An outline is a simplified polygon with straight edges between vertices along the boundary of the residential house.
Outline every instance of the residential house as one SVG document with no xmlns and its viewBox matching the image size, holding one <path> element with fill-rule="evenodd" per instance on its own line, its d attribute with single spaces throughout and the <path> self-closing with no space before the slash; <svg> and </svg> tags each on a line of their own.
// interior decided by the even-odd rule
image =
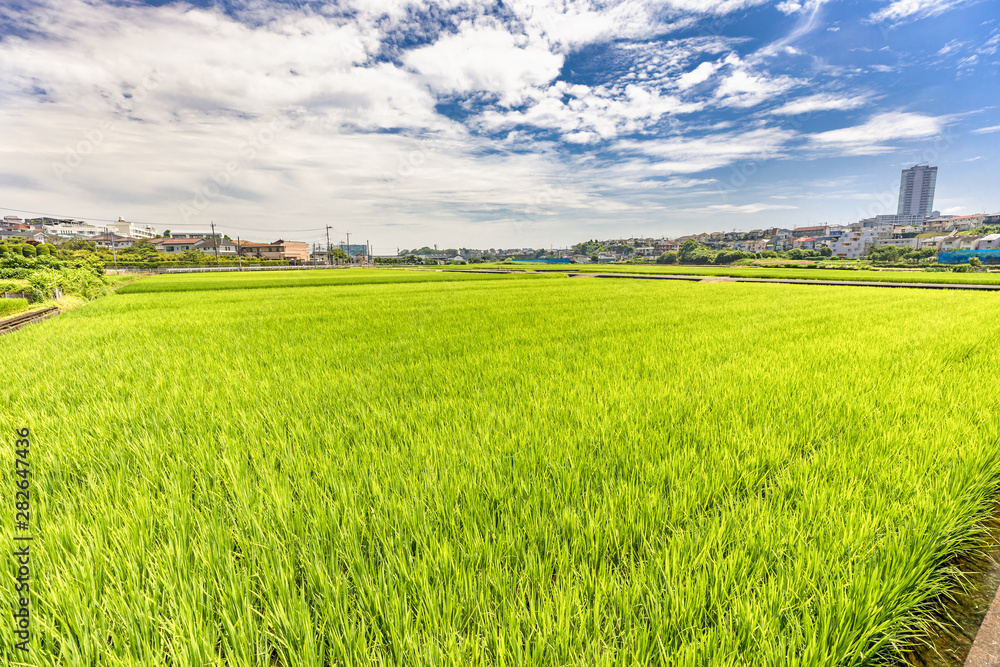
<svg viewBox="0 0 1000 667">
<path fill-rule="evenodd" d="M 982 236 L 979 240 L 978 250 L 995 249 L 1000 248 L 1000 234 L 992 234 L 990 235 Z"/>
<path fill-rule="evenodd" d="M 945 239 L 950 238 L 947 236 L 932 236 L 930 237 L 918 238 L 919 243 L 918 248 L 921 249 L 933 249 L 938 252 L 940 251 L 941 244 Z"/>
<path fill-rule="evenodd" d="M 285 241 L 280 239 L 272 243 L 265 244 L 244 242 L 239 253 L 244 256 L 272 260 L 289 261 L 295 263 L 308 262 L 310 258 L 309 244 L 305 242 Z M 448 256 L 442 256 L 442 259 L 452 259 Z"/>
<path fill-rule="evenodd" d="M 13 238 L 20 238 L 27 242 L 39 243 L 43 243 L 47 241 L 49 237 L 43 232 L 31 229 L 2 229 L 0 232 L 0 241 L 4 241 Z"/>
<path fill-rule="evenodd" d="M 953 234 L 942 239 L 937 245 L 938 252 L 946 252 L 961 249 L 961 245 L 964 238 Z"/>
<path fill-rule="evenodd" d="M 204 238 L 199 240 L 193 247 L 197 250 L 210 254 L 215 254 L 217 249 L 220 256 L 236 256 L 237 252 L 237 242 L 226 238 Z"/>
<path fill-rule="evenodd" d="M 156 248 L 159 251 L 167 253 L 182 253 L 189 249 L 194 249 L 196 245 L 204 239 L 184 237 L 185 238 L 155 238 L 150 241 Z"/>
<path fill-rule="evenodd" d="M 814 238 L 827 235 L 829 228 L 825 225 L 821 225 L 817 226 L 810 226 L 793 229 L 791 232 L 791 236 L 795 238 Z"/>
<path fill-rule="evenodd" d="M 133 246 L 139 239 L 126 236 L 122 236 L 112 233 L 107 233 L 88 239 L 95 243 L 98 248 L 102 248 L 118 250 L 124 249 Z"/>
</svg>

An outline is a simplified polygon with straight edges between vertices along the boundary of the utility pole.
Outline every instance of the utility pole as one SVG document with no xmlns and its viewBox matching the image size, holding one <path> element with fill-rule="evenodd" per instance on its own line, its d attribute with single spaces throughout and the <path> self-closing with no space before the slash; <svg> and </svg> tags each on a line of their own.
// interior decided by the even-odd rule
<svg viewBox="0 0 1000 667">
<path fill-rule="evenodd" d="M 239 270 L 241 273 L 242 269 L 242 250 L 241 239 L 238 235 L 237 246 L 237 251 Z"/>
<path fill-rule="evenodd" d="M 215 252 L 217 263 L 217 268 L 220 264 L 219 259 L 219 252 L 220 238 L 216 236 L 215 232 L 215 228 L 214 221 L 211 222 L 212 236 L 215 243 Z"/>
<path fill-rule="evenodd" d="M 347 254 L 351 264 L 353 265 L 353 257 L 351 252 L 350 239 L 350 232 L 346 232 L 347 242 Z"/>
<path fill-rule="evenodd" d="M 105 226 L 105 231 L 110 241 L 113 254 L 113 259 L 116 272 L 117 272 L 117 268 L 116 251 L 114 238 L 113 234 L 110 234 L 107 226 Z"/>
<path fill-rule="evenodd" d="M 331 259 L 332 251 L 332 246 L 331 248 L 329 233 L 331 228 L 328 224 L 325 229 L 326 229 L 327 248 L 328 264 L 332 264 L 332 257 Z"/>
<path fill-rule="evenodd" d="M 370 241 L 366 239 L 366 247 L 365 245 L 366 250 L 365 257 L 366 264 L 370 264 L 371 262 Z"/>
</svg>

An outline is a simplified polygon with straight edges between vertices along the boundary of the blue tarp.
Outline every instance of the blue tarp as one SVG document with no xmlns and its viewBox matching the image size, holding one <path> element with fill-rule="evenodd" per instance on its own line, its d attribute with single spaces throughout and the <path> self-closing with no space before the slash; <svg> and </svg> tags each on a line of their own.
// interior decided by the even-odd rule
<svg viewBox="0 0 1000 667">
<path fill-rule="evenodd" d="M 571 264 L 572 260 L 568 258 L 541 258 L 537 259 L 514 259 L 513 262 L 526 263 L 560 264 Z"/>
<path fill-rule="evenodd" d="M 986 250 L 958 250 L 943 252 L 938 257 L 938 262 L 942 264 L 968 264 L 972 257 L 978 257 L 982 263 L 993 265 L 1000 264 L 1000 249 L 988 249 Z"/>
</svg>

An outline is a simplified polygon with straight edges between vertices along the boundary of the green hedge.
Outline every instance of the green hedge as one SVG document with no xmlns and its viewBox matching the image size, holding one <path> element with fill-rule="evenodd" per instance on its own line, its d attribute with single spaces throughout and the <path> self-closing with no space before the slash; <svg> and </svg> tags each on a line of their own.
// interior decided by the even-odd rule
<svg viewBox="0 0 1000 667">
<path fill-rule="evenodd" d="M 0 317 L 9 317 L 27 308 L 29 304 L 27 300 L 22 298 L 14 298 L 6 299 L 0 298 Z"/>
</svg>

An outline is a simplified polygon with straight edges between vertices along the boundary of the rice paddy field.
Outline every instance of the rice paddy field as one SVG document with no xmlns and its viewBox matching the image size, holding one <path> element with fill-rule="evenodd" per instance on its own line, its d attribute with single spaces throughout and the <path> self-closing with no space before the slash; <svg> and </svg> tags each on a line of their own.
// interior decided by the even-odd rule
<svg viewBox="0 0 1000 667">
<path fill-rule="evenodd" d="M 185 273 L 156 275 L 125 285 L 118 290 L 121 294 L 242 289 L 283 288 L 317 286 L 333 286 L 419 282 L 440 282 L 460 280 L 472 280 L 521 279 L 523 274 L 505 274 L 495 275 L 475 273 L 459 276 L 452 272 L 429 272 L 411 269 L 328 269 L 231 273 Z"/>
<path fill-rule="evenodd" d="M 959 585 L 956 556 L 978 548 L 1000 484 L 1000 432 L 991 385 L 1000 330 L 996 294 L 757 284 L 626 281 L 450 274 L 450 280 L 398 278 L 441 274 L 392 271 L 382 280 L 309 282 L 297 274 L 156 277 L 0 339 L 7 375 L 0 392 L 0 418 L 12 452 L 16 427 L 32 430 L 32 651 L 27 655 L 2 642 L 2 664 L 63 665 L 873 665 L 899 662 L 927 626 L 935 597 Z M 8 557 L 3 573 L 12 589 L 16 565 Z"/>
<path fill-rule="evenodd" d="M 968 273 L 958 273 L 947 271 L 926 272 L 921 270 L 898 270 L 888 269 L 866 270 L 805 268 L 726 266 L 633 264 L 570 264 L 564 265 L 518 263 L 488 265 L 494 268 L 547 272 L 592 273 L 619 273 L 767 278 L 877 282 L 967 284 L 1000 284 L 1000 272 Z M 485 265 L 468 265 L 468 269 L 476 269 Z"/>
</svg>

